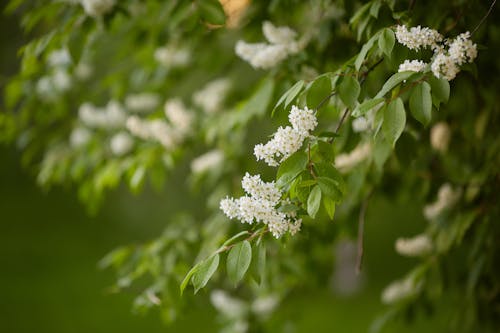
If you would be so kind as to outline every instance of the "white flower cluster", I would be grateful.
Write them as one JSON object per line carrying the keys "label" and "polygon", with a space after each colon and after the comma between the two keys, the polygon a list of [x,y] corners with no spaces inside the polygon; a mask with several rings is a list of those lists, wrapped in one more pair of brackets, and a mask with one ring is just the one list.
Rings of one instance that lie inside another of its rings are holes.
{"label": "white flower cluster", "polygon": [[419,72],[423,72],[428,65],[428,64],[422,61],[418,60],[405,60],[399,67],[398,72],[409,71]]}
{"label": "white flower cluster", "polygon": [[443,40],[443,36],[435,30],[431,29],[427,27],[423,27],[419,26],[410,28],[410,30],[404,25],[397,25],[395,34],[397,41],[401,44],[412,50],[417,50],[417,52],[421,48],[431,47],[432,49],[436,49],[439,47],[438,42],[441,42]]}
{"label": "white flower cluster", "polygon": [[339,171],[343,172],[347,172],[366,159],[370,156],[372,152],[372,148],[370,142],[361,143],[349,153],[345,153],[337,155],[335,159],[335,167],[339,169]]}
{"label": "white flower cluster", "polygon": [[177,99],[166,101],[165,106],[165,115],[169,122],[163,119],[142,119],[137,116],[130,116],[126,121],[126,127],[131,133],[131,134],[144,140],[150,140],[159,142],[167,149],[172,149],[177,145],[182,142],[189,132],[192,122],[192,116],[181,101]]}
{"label": "white flower cluster", "polygon": [[[462,33],[452,40],[444,40],[442,35],[432,29],[425,27],[423,28],[419,26],[410,28],[410,31],[405,25],[398,25],[396,29],[396,37],[398,42],[410,49],[418,51],[421,48],[432,47],[434,54],[430,67],[433,74],[439,78],[444,78],[449,81],[453,80],[460,71],[459,66],[464,64],[473,62],[477,55],[477,46],[470,39],[471,36],[469,32]],[[399,72],[408,70],[410,71],[421,72],[426,69],[427,64],[418,60],[406,60],[399,68]]]}
{"label": "white flower cluster", "polygon": [[439,188],[438,193],[437,200],[434,202],[425,206],[423,212],[424,216],[429,220],[433,220],[439,216],[442,212],[452,207],[460,198],[462,193],[461,190],[454,190],[450,184],[446,183]]}
{"label": "white flower cluster", "polygon": [[448,124],[444,122],[439,122],[432,127],[430,133],[430,139],[431,147],[437,151],[444,153],[448,150],[448,147],[450,142],[451,132],[450,128]]}
{"label": "white flower cluster", "polygon": [[99,17],[105,14],[111,10],[114,6],[116,2],[116,0],[80,0],[80,2],[84,9],[87,14],[88,15],[94,17],[94,18]]}
{"label": "white flower cluster", "polygon": [[92,134],[86,127],[77,126],[79,127],[74,128],[71,133],[70,136],[70,146],[74,148],[78,148],[84,146],[90,141]]}
{"label": "white flower cluster", "polygon": [[191,168],[192,172],[196,174],[200,174],[212,169],[216,168],[221,165],[224,159],[224,153],[220,150],[214,149],[194,159],[191,163]]}
{"label": "white flower cluster", "polygon": [[117,156],[121,156],[126,154],[132,150],[134,142],[133,138],[126,132],[122,131],[120,131],[111,138],[110,143],[110,148],[112,153]]}
{"label": "white flower cluster", "polygon": [[274,237],[279,238],[288,231],[293,235],[300,229],[301,223],[301,219],[295,219],[295,214],[289,214],[278,211],[276,207],[285,201],[281,200],[282,193],[276,186],[274,182],[268,183],[261,180],[260,175],[251,176],[247,172],[242,181],[242,186],[247,194],[237,199],[227,197],[221,200],[220,205],[221,210],[231,219],[235,218],[239,220],[243,223],[253,224],[254,222],[266,224]]}
{"label": "white flower cluster", "polygon": [[371,128],[373,125],[375,117],[375,109],[371,109],[363,116],[358,117],[353,120],[352,121],[351,126],[354,132],[359,133],[364,132]]}
{"label": "white flower cluster", "polygon": [[65,48],[53,51],[47,56],[47,64],[49,68],[49,74],[43,76],[37,81],[36,90],[39,96],[43,99],[49,100],[57,96],[58,93],[62,93],[68,91],[72,85],[72,79],[68,72],[68,68],[71,64],[72,60],[68,50]]}
{"label": "white flower cluster", "polygon": [[125,97],[125,105],[128,110],[135,112],[146,112],[151,111],[158,107],[160,103],[160,98],[157,94],[153,93],[140,93],[136,94],[131,94]]}
{"label": "white flower cluster", "polygon": [[124,126],[126,119],[126,114],[121,105],[117,101],[111,100],[105,107],[101,108],[96,107],[90,103],[85,103],[80,106],[78,113],[80,119],[82,123],[88,127],[92,128],[109,129],[120,128]]}
{"label": "white flower cluster", "polygon": [[301,109],[293,105],[288,118],[292,126],[279,127],[276,133],[274,133],[273,138],[265,144],[259,144],[254,147],[254,154],[258,161],[263,160],[270,166],[278,166],[281,162],[300,149],[305,139],[310,136],[310,132],[315,129],[318,123],[315,115],[314,110],[306,108]]}
{"label": "white flower cluster", "polygon": [[416,294],[419,290],[420,286],[416,285],[412,277],[408,277],[402,280],[398,280],[393,282],[384,289],[381,296],[381,299],[384,304],[393,304],[398,302],[411,296]]}
{"label": "white flower cluster", "polygon": [[154,57],[157,62],[164,66],[168,68],[183,67],[190,63],[191,55],[190,51],[186,48],[178,48],[172,45],[168,45],[168,46],[157,48],[154,53]]}
{"label": "white flower cluster", "polygon": [[221,79],[217,79],[206,84],[204,88],[194,93],[193,98],[194,104],[198,106],[204,110],[207,114],[212,114],[218,111],[226,97],[230,87],[230,80],[223,78]]}
{"label": "white flower cluster", "polygon": [[395,244],[395,248],[398,253],[404,256],[415,257],[428,255],[432,251],[433,247],[432,242],[428,235],[422,234],[416,236],[412,238],[398,238]]}
{"label": "white flower cluster", "polygon": [[305,45],[305,41],[297,41],[296,39],[297,33],[288,27],[276,27],[271,22],[265,21],[262,27],[263,33],[269,43],[247,43],[243,41],[238,41],[235,48],[236,54],[244,60],[250,63],[251,66],[255,68],[267,69],[272,68],[292,54],[299,52]]}

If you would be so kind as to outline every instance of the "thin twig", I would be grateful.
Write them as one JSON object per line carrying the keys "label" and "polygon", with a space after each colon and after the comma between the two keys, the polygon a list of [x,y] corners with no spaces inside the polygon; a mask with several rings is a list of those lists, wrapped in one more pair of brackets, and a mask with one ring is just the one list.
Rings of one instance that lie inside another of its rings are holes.
{"label": "thin twig", "polygon": [[493,0],[489,8],[489,9],[485,15],[478,24],[473,30],[471,33],[471,35],[473,35],[483,23],[490,14],[493,9],[494,6],[496,2],[496,0]]}
{"label": "thin twig", "polygon": [[357,249],[358,247],[357,255],[356,270],[356,274],[360,274],[363,259],[364,249],[364,228],[366,212],[369,200],[371,196],[372,192],[370,192],[366,197],[363,202],[361,206],[358,223],[358,228]]}
{"label": "thin twig", "polygon": [[329,95],[322,99],[318,104],[315,109],[317,111],[331,98],[335,95],[336,95],[337,91],[332,91]]}

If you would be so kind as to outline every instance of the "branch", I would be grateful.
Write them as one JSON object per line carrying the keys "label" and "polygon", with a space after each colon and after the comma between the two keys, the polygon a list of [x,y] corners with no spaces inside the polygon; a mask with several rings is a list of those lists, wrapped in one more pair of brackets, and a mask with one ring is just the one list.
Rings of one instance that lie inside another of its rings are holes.
{"label": "branch", "polygon": [[474,34],[483,23],[490,14],[491,13],[496,2],[496,0],[493,0],[489,8],[489,9],[485,15],[478,24],[473,30],[471,33],[471,37]]}

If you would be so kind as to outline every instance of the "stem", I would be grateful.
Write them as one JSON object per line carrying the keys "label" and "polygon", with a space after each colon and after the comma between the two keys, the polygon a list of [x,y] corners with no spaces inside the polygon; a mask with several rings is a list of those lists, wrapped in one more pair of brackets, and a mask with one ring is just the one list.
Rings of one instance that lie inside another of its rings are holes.
{"label": "stem", "polygon": [[[266,226],[265,228],[259,229],[252,233],[251,235],[244,239],[244,241],[250,241],[259,236],[261,236],[268,232],[269,231]],[[234,243],[234,244],[227,245],[220,248],[215,252],[217,254],[228,251],[229,250],[237,244],[238,243]]]}
{"label": "stem", "polygon": [[485,15],[478,24],[473,30],[471,33],[471,35],[473,35],[483,23],[490,14],[491,13],[496,2],[496,0],[493,0],[486,14]]}

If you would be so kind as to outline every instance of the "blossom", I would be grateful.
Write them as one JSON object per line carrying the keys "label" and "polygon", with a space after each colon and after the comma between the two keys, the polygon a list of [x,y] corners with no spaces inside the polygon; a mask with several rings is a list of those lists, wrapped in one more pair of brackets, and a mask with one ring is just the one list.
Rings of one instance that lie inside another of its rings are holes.
{"label": "blossom", "polygon": [[414,257],[419,256],[424,256],[430,253],[433,247],[431,239],[425,234],[421,234],[416,236],[412,238],[398,238],[395,244],[395,248],[398,253],[404,256]]}
{"label": "blossom", "polygon": [[437,197],[436,201],[425,206],[423,212],[424,216],[429,220],[435,219],[444,211],[452,207],[459,199],[462,193],[461,190],[455,190],[450,184],[446,183],[439,188]]}
{"label": "blossom", "polygon": [[224,153],[220,150],[214,149],[194,159],[191,163],[191,171],[196,174],[200,174],[217,167],[223,162],[224,158]]}
{"label": "blossom", "polygon": [[288,119],[293,126],[279,127],[276,133],[273,134],[273,138],[265,144],[259,144],[254,147],[254,154],[258,161],[263,160],[270,166],[278,166],[281,162],[300,149],[305,139],[309,136],[311,131],[314,130],[317,125],[317,120],[313,110],[307,108],[301,109],[293,105]]}
{"label": "blossom", "polygon": [[430,137],[431,147],[436,150],[443,153],[447,151],[449,145],[451,133],[450,129],[447,123],[443,122],[439,122],[432,127],[430,133]]}
{"label": "blossom", "polygon": [[62,67],[70,65],[72,61],[71,57],[68,50],[65,48],[61,48],[63,49],[56,50],[51,52],[48,56],[48,64],[53,67]]}
{"label": "blossom", "polygon": [[112,9],[115,4],[116,0],[80,0],[82,6],[87,14],[88,15],[96,18],[101,16],[107,13]]}
{"label": "blossom", "polygon": [[193,100],[194,104],[200,107],[207,113],[211,114],[217,112],[220,108],[223,102],[226,97],[230,87],[230,81],[224,78],[220,78],[210,82],[204,86],[201,90],[197,91],[193,96]]}
{"label": "blossom", "polygon": [[176,129],[178,131],[183,134],[187,134],[191,127],[193,121],[193,117],[191,113],[185,106],[183,102],[179,98],[175,98],[166,101],[164,107],[164,112],[166,117],[170,122]]}
{"label": "blossom", "polygon": [[410,30],[404,25],[397,25],[395,34],[397,41],[408,48],[414,50],[420,50],[420,48],[430,47],[434,49],[438,47],[438,42],[442,41],[443,38],[441,34],[435,30],[431,29],[427,27],[423,27],[419,26],[410,28]]}
{"label": "blossom", "polygon": [[133,140],[129,134],[125,132],[121,131],[113,136],[110,141],[110,147],[111,151],[114,155],[121,156],[128,153],[132,149],[133,145]]}
{"label": "blossom", "polygon": [[369,157],[372,151],[371,143],[367,142],[365,143],[360,143],[355,149],[350,152],[337,155],[335,159],[335,167],[339,169],[342,172],[346,172],[350,170],[357,165]]}
{"label": "blossom", "polygon": [[444,78],[449,81],[453,80],[456,76],[460,70],[455,62],[454,58],[443,53],[438,53],[435,57],[431,65],[431,69],[434,75],[438,78]]}
{"label": "blossom", "polygon": [[383,290],[381,297],[382,302],[386,304],[394,304],[415,294],[419,291],[419,286],[416,285],[411,277],[407,277],[406,279],[394,281]]}
{"label": "blossom", "polygon": [[467,63],[471,63],[477,56],[477,46],[470,39],[470,34],[468,31],[459,35],[450,43],[448,51],[450,57],[456,64],[461,65]]}
{"label": "blossom", "polygon": [[187,65],[190,61],[191,57],[190,51],[186,48],[177,48],[172,45],[163,47],[157,48],[154,53],[154,57],[157,62],[166,67],[183,67]]}
{"label": "blossom", "polygon": [[140,93],[138,94],[132,94],[128,95],[125,99],[125,105],[128,110],[139,112],[150,111],[156,108],[160,103],[160,99],[158,95],[154,93]]}
{"label": "blossom", "polygon": [[121,105],[116,101],[112,100],[103,108],[99,108],[90,103],[85,103],[80,106],[78,113],[80,120],[87,126],[93,128],[101,128],[105,129],[118,128],[122,127],[125,123],[126,117],[125,113]]}
{"label": "blossom", "polygon": [[248,310],[247,306],[244,302],[239,299],[232,297],[226,292],[222,290],[213,290],[210,295],[210,300],[213,306],[219,311],[225,315],[231,318],[238,318],[245,314]]}
{"label": "blossom", "polygon": [[247,43],[241,40],[236,43],[235,50],[236,54],[244,60],[250,63],[253,68],[269,69],[275,66],[292,54],[299,52],[305,45],[305,41],[296,41],[296,37],[297,33],[288,27],[276,27],[271,22],[265,21],[262,27],[263,33],[270,44],[266,43]]}
{"label": "blossom", "polygon": [[399,67],[398,72],[409,71],[419,72],[423,72],[427,66],[428,64],[422,61],[418,60],[405,60]]}
{"label": "blossom", "polygon": [[253,224],[254,223],[262,223],[266,225],[274,237],[278,238],[287,232],[294,234],[300,229],[301,219],[295,219],[292,215],[278,211],[277,207],[283,203],[281,199],[282,193],[276,186],[274,182],[268,183],[261,180],[260,175],[251,176],[250,174],[246,173],[242,181],[242,186],[247,195],[241,197],[237,199],[227,197],[221,200],[220,207],[226,216],[232,219],[237,218],[243,223]]}
{"label": "blossom", "polygon": [[90,140],[92,135],[90,131],[86,128],[80,126],[73,129],[70,135],[70,139],[69,139],[71,147],[76,148],[78,148],[86,145]]}

